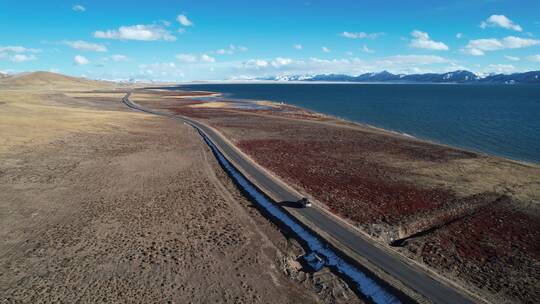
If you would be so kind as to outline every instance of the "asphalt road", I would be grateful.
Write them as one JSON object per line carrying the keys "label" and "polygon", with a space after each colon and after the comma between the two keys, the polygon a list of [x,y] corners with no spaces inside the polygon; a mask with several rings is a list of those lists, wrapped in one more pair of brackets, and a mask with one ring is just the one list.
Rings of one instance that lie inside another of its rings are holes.
{"label": "asphalt road", "polygon": [[[296,209],[305,218],[345,246],[367,259],[373,264],[425,297],[435,303],[446,303],[450,304],[463,303],[475,303],[469,298],[448,285],[443,284],[419,267],[410,265],[404,262],[398,257],[376,246],[349,227],[338,221],[323,211],[315,207]],[[122,100],[130,108],[157,115],[169,117],[183,121],[201,130],[218,148],[227,158],[249,175],[251,181],[271,192],[271,196],[280,201],[296,201],[301,198],[264,173],[241,155],[234,148],[212,129],[205,125],[187,117],[160,112],[144,108],[129,101],[130,92]]]}

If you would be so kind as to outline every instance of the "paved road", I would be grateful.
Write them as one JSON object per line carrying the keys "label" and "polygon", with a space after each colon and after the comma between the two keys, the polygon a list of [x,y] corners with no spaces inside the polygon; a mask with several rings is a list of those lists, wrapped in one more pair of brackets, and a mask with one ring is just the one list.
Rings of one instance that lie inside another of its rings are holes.
{"label": "paved road", "polygon": [[[471,299],[452,288],[439,282],[422,269],[405,263],[397,257],[375,246],[359,234],[330,216],[320,209],[314,207],[297,209],[303,216],[345,246],[367,259],[372,263],[409,287],[435,303],[446,303],[450,304],[463,303],[474,303]],[[218,148],[227,158],[238,166],[254,180],[255,184],[261,185],[280,201],[297,201],[299,197],[264,173],[241,155],[234,148],[212,129],[205,125],[187,117],[160,112],[144,108],[134,103],[129,100],[130,92],[122,100],[128,107],[149,113],[174,118],[186,122],[202,131]]]}

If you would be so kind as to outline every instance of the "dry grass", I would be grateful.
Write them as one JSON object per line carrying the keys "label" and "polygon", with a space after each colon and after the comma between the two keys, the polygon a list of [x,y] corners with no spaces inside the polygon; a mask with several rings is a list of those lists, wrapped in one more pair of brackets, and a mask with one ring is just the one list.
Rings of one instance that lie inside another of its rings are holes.
{"label": "dry grass", "polygon": [[62,79],[62,90],[47,90],[46,86],[57,81],[57,77],[24,83],[10,82],[8,90],[0,84],[0,303],[75,302],[186,303],[190,302],[267,303],[361,303],[342,280],[326,271],[311,276],[295,268],[296,256],[303,253],[301,247],[287,239],[253,207],[221,169],[206,146],[192,128],[172,120],[133,112],[120,103],[123,92],[113,90],[108,86],[92,86],[92,92],[84,92],[86,85],[79,86],[79,80]]}
{"label": "dry grass", "polygon": [[0,89],[31,90],[89,90],[118,87],[117,85],[111,82],[89,80],[87,79],[77,78],[55,73],[45,72],[35,72],[31,73],[23,73],[0,79]]}
{"label": "dry grass", "polygon": [[480,157],[475,159],[457,159],[444,164],[422,163],[418,162],[400,165],[407,168],[413,172],[415,181],[419,183],[424,183],[432,187],[446,187],[452,189],[461,196],[469,196],[480,193],[487,192],[492,192],[508,196],[514,198],[521,208],[540,214],[540,172],[540,168],[532,164],[523,164],[508,160],[491,157]]}
{"label": "dry grass", "polygon": [[28,91],[0,90],[0,134],[0,153],[4,153],[13,149],[20,145],[36,145],[43,144],[50,140],[70,133],[83,132],[97,132],[105,127],[111,129],[119,126],[135,117],[142,119],[142,115],[135,113],[123,113],[112,110],[75,106],[77,102],[62,94],[40,91]]}

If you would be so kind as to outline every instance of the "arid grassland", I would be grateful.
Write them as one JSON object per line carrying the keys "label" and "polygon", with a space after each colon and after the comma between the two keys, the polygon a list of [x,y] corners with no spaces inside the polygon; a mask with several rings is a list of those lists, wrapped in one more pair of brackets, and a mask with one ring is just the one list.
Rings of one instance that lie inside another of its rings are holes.
{"label": "arid grassland", "polygon": [[303,248],[283,234],[257,211],[244,197],[219,166],[207,147],[193,129],[179,122],[129,110],[120,101],[126,88],[107,83],[96,82],[47,73],[37,73],[0,80],[0,303],[7,303],[152,303],[346,303],[361,302],[345,283],[326,270],[313,274],[301,271],[295,260]]}

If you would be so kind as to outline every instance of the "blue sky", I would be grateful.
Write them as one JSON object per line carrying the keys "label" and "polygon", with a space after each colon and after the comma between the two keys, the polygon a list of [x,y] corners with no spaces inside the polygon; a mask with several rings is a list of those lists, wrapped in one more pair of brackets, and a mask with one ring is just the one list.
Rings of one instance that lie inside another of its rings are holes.
{"label": "blue sky", "polygon": [[0,71],[12,73],[42,70],[92,78],[185,81],[239,79],[275,75],[330,73],[356,74],[386,70],[396,73],[442,72],[466,68],[477,73],[508,73],[540,69],[540,0],[402,1],[231,1],[88,1],[24,1],[0,0]]}

